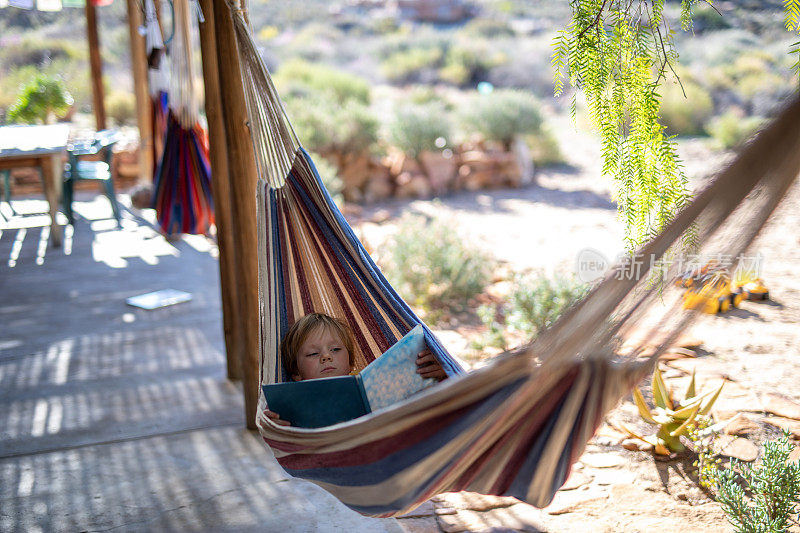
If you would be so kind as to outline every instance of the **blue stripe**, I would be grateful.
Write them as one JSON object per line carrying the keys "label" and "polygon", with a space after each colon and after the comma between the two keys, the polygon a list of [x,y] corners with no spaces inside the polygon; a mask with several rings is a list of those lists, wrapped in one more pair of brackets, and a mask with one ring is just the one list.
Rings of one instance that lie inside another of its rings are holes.
{"label": "blue stripe", "polygon": [[[397,451],[373,463],[341,467],[312,468],[308,469],[285,469],[293,476],[344,486],[367,486],[379,483],[412,466],[454,439],[493,411],[513,394],[527,379],[522,378],[504,387],[477,401],[468,411],[466,415],[435,433],[427,439],[409,447]],[[469,448],[471,442],[464,447]]]}

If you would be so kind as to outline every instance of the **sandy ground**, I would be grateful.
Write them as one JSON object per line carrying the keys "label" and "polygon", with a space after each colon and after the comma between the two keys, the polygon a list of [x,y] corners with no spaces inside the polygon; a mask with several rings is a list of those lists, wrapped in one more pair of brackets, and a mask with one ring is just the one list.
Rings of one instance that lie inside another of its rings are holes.
{"label": "sandy ground", "polygon": [[[620,444],[626,436],[619,430],[620,424],[646,431],[629,396],[610,414],[550,507],[540,510],[514,500],[461,493],[441,496],[433,501],[439,525],[444,531],[475,531],[505,529],[539,531],[650,531],[663,528],[690,531],[732,531],[720,507],[698,486],[692,454],[664,461],[649,453],[625,450]],[[586,248],[596,249],[610,259],[622,252],[622,227],[612,200],[610,183],[599,175],[599,151],[593,140],[565,123],[559,129],[568,165],[537,172],[537,185],[521,189],[463,193],[437,201],[392,202],[363,210],[353,223],[371,248],[379,253],[383,242],[394,230],[397,217],[407,212],[447,218],[468,241],[481,246],[514,271],[539,270],[547,274],[574,272],[577,253]],[[751,425],[741,432],[732,448],[754,451],[765,440],[779,435],[779,430],[764,420],[775,420],[768,410],[776,395],[800,403],[800,290],[795,269],[800,262],[800,186],[797,182],[747,254],[762,254],[762,275],[771,292],[770,302],[744,302],[740,308],[718,316],[702,315],[687,334],[701,343],[695,350],[698,357],[661,365],[672,388],[684,387],[693,368],[700,385],[710,388],[725,379],[729,380],[715,410],[718,417],[729,417],[738,411]],[[680,148],[693,188],[701,185],[732,156],[711,151],[702,140],[683,141]],[[468,352],[469,341],[480,335],[480,326],[459,324],[436,331],[453,354]]]}

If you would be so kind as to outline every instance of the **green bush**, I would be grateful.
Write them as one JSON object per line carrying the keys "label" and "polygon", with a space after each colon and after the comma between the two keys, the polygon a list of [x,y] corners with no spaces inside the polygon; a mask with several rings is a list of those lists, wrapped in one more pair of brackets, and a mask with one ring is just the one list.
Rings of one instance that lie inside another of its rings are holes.
{"label": "green bush", "polygon": [[341,153],[363,153],[371,150],[377,139],[379,123],[369,107],[355,99],[351,99],[341,104],[331,98],[318,97],[296,97],[287,101],[288,112],[298,136],[304,146],[313,151],[324,153],[336,152]]}
{"label": "green bush", "polygon": [[533,274],[515,276],[514,287],[509,298],[506,322],[511,329],[521,332],[530,337],[536,335],[554,322],[571,306],[585,296],[588,290],[588,286],[572,278],[558,276],[552,279],[541,275]]}
{"label": "green bush", "polygon": [[460,31],[463,35],[470,38],[479,37],[488,38],[511,37],[516,34],[511,27],[505,22],[500,20],[484,18],[474,18],[463,27]]}
{"label": "green bush", "polygon": [[682,76],[681,81],[683,88],[677,83],[666,82],[659,90],[662,96],[661,111],[661,118],[668,134],[681,135],[693,135],[702,134],[706,123],[713,114],[714,106],[711,94],[687,76]]}
{"label": "green bush", "polygon": [[763,459],[758,467],[732,459],[730,467],[717,472],[714,485],[716,492],[717,500],[737,533],[758,533],[787,532],[793,523],[797,524],[800,517],[797,507],[800,502],[800,462],[789,463],[788,458],[794,446],[790,441],[788,432],[781,439],[764,443]]}
{"label": "green bush", "polygon": [[437,69],[440,65],[443,58],[442,49],[437,47],[427,48],[418,47],[399,51],[392,54],[383,61],[381,65],[381,72],[389,81],[397,83],[405,83],[417,81],[422,81],[423,76],[422,72],[427,69]]}
{"label": "green bush", "polygon": [[485,95],[477,95],[466,102],[460,113],[460,118],[466,131],[476,131],[488,140],[501,142],[507,150],[516,136],[538,132],[543,121],[538,102],[532,94],[514,90],[498,90]]}
{"label": "green bush", "polygon": [[429,320],[435,321],[445,313],[463,311],[468,307],[470,300],[482,292],[489,281],[495,263],[486,253],[469,245],[455,230],[452,221],[441,219],[426,220],[421,217],[404,217],[398,225],[397,232],[386,246],[387,253],[381,260],[382,269],[391,283],[404,299],[423,310]]}
{"label": "green bush", "polygon": [[275,73],[274,81],[281,94],[288,99],[294,96],[324,96],[342,104],[352,101],[368,106],[370,102],[370,86],[367,81],[357,76],[325,66],[296,59],[285,62]]}
{"label": "green bush", "polygon": [[19,93],[16,101],[8,110],[8,119],[12,122],[32,123],[36,122],[53,123],[58,116],[63,116],[69,109],[73,102],[72,97],[66,89],[62,80],[58,78],[50,77],[44,74],[40,74],[30,81]]}
{"label": "green bush", "polygon": [[542,167],[564,163],[565,159],[560,147],[558,140],[555,135],[546,123],[538,132],[524,136],[524,140],[530,151],[532,159],[536,165]]}
{"label": "green bush", "polygon": [[459,86],[476,83],[481,80],[486,78],[490,69],[506,62],[507,58],[503,53],[490,51],[488,46],[484,43],[469,46],[451,46],[448,50],[444,62],[444,66],[439,70],[439,75],[442,80]]}
{"label": "green bush", "polygon": [[436,141],[440,138],[449,139],[451,131],[448,115],[443,105],[438,102],[417,105],[411,104],[404,105],[399,108],[393,121],[389,127],[389,134],[392,143],[412,157],[418,157],[421,152],[428,150],[433,150],[437,148]]}
{"label": "green bush", "polygon": [[115,122],[117,126],[132,124],[136,123],[136,101],[134,93],[119,91],[113,91],[105,97],[105,104],[107,115]]}
{"label": "green bush", "polygon": [[731,149],[741,144],[754,134],[760,127],[763,123],[764,119],[760,117],[742,117],[740,114],[729,111],[724,114],[712,119],[707,126],[707,131],[715,141],[718,146],[724,149]]}

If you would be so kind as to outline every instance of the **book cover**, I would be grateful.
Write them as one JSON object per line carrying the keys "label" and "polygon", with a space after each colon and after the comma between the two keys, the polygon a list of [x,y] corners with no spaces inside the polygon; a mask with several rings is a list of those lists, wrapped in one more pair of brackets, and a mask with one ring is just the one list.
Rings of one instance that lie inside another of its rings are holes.
{"label": "book cover", "polygon": [[310,380],[263,385],[262,389],[269,409],[279,414],[281,418],[296,427],[315,428],[328,426],[365,415],[371,411],[359,379],[355,376],[340,376]]}

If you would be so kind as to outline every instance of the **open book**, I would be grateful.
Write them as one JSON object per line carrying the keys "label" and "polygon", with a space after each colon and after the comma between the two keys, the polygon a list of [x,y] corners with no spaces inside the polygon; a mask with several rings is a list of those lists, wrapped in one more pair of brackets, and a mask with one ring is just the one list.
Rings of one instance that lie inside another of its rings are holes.
{"label": "open book", "polygon": [[262,389],[269,409],[279,414],[281,418],[290,422],[292,426],[309,428],[324,427],[355,418],[398,402],[427,387],[436,383],[435,379],[426,379],[417,374],[416,357],[425,348],[424,329],[418,324],[410,332],[356,376],[345,376],[263,385]]}

